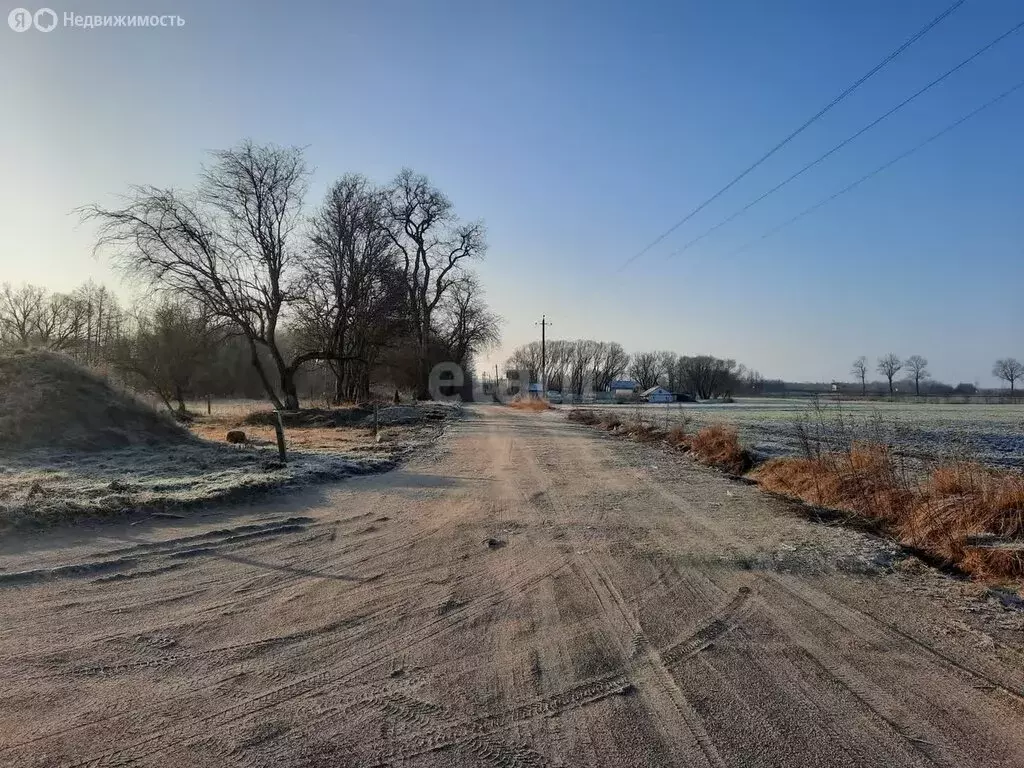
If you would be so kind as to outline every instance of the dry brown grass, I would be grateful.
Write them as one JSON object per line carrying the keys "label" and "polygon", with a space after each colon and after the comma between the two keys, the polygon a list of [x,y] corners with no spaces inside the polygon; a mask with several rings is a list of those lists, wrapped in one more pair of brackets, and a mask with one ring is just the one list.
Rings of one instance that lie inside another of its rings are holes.
{"label": "dry brown grass", "polygon": [[539,398],[517,398],[509,403],[509,407],[519,410],[531,412],[538,412],[548,410],[552,408],[551,404],[546,400]]}
{"label": "dry brown grass", "polygon": [[647,422],[639,421],[632,421],[622,424],[618,428],[621,433],[634,439],[640,442],[656,442],[664,439],[665,435],[665,431]]}
{"label": "dry brown grass", "polygon": [[736,430],[722,425],[711,425],[698,431],[690,442],[691,453],[701,462],[737,475],[742,474],[752,467],[751,455],[740,445]]}
{"label": "dry brown grass", "polygon": [[[374,433],[373,428],[345,427],[300,427],[298,428],[285,428],[286,442],[289,449],[297,449],[323,451],[351,452],[373,443]],[[193,433],[204,439],[221,443],[225,442],[226,432],[235,426],[230,421],[197,421],[190,426]],[[274,427],[264,426],[247,426],[243,429],[250,444],[268,446],[276,445],[276,435]]]}
{"label": "dry brown grass", "polygon": [[603,428],[610,431],[618,428],[622,426],[622,421],[615,415],[610,413],[606,413],[601,415],[597,422]]}
{"label": "dry brown grass", "polygon": [[895,520],[913,499],[913,493],[907,482],[897,471],[888,448],[883,445],[856,444],[846,453],[829,453],[813,458],[783,458],[770,460],[757,471],[756,478],[760,485],[769,490],[798,498],[813,504],[884,520]]}
{"label": "dry brown grass", "polygon": [[678,425],[671,428],[666,434],[666,442],[674,448],[685,451],[691,450],[692,438],[683,425]]}
{"label": "dry brown grass", "polygon": [[1024,548],[1019,539],[1024,536],[1024,475],[990,470],[976,463],[964,462],[938,467],[921,482],[910,480],[900,472],[887,446],[856,444],[847,452],[832,452],[816,458],[788,458],[769,460],[754,477],[763,488],[812,503],[878,521],[883,529],[904,543],[981,578],[1024,577]]}
{"label": "dry brown grass", "polygon": [[568,420],[587,425],[595,425],[599,423],[599,417],[592,410],[586,409],[575,408],[570,410],[567,416]]}
{"label": "dry brown grass", "polygon": [[958,564],[962,569],[982,577],[1024,577],[1024,546],[1019,540],[1024,534],[1024,477],[1012,473],[992,471],[974,463],[961,463],[936,469],[920,489],[913,506],[899,522],[900,533],[907,542],[925,548],[949,562]]}

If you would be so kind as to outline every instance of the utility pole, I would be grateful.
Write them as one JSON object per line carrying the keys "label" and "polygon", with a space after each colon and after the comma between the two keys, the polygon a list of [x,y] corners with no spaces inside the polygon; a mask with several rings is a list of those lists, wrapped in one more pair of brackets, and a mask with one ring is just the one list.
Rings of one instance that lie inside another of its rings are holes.
{"label": "utility pole", "polygon": [[542,314],[542,320],[539,324],[542,330],[542,356],[540,376],[541,394],[541,398],[546,397],[546,328],[549,324],[546,320],[546,316]]}

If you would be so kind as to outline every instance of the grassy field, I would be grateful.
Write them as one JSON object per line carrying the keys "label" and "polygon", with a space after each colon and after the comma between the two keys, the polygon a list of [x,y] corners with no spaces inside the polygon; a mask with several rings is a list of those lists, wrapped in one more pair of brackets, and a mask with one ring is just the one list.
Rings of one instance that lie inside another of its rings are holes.
{"label": "grassy field", "polygon": [[743,442],[764,458],[804,453],[807,442],[825,447],[841,447],[855,441],[882,442],[893,446],[900,455],[929,463],[969,457],[991,467],[1024,469],[1024,404],[1007,405],[867,402],[846,402],[768,399],[741,399],[731,404],[676,403],[665,405],[606,405],[576,406],[617,413],[622,418],[641,418],[666,428],[682,424],[690,431],[714,424],[732,425],[737,429]]}

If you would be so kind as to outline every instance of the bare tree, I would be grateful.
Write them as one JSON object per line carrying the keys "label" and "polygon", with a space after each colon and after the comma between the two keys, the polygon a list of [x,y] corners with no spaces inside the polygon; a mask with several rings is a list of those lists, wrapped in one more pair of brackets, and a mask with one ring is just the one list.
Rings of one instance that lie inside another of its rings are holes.
{"label": "bare tree", "polygon": [[1009,385],[1011,398],[1014,395],[1015,383],[1018,379],[1024,378],[1024,364],[1013,358],[1004,358],[996,361],[993,367],[992,374],[996,377],[1007,382]]}
{"label": "bare tree", "polygon": [[568,366],[570,389],[574,395],[581,397],[594,380],[594,372],[603,365],[600,357],[603,351],[599,342],[588,340],[577,340],[573,345]]}
{"label": "bare tree", "polygon": [[481,222],[461,223],[457,220],[451,201],[424,176],[404,168],[393,182],[388,199],[389,213],[392,220],[391,239],[401,253],[408,306],[408,313],[417,347],[417,397],[429,398],[429,350],[434,328],[434,313],[448,291],[458,282],[464,262],[482,256],[486,250],[484,226]]}
{"label": "bare tree", "polygon": [[360,175],[347,174],[334,184],[310,222],[310,247],[299,256],[302,284],[296,303],[300,311],[295,327],[303,349],[326,349],[332,352],[329,362],[335,374],[335,400],[358,399],[369,396],[370,370],[385,347],[405,329],[405,290],[395,248],[390,238],[385,196]]}
{"label": "bare tree", "polygon": [[706,399],[730,394],[736,383],[737,364],[735,360],[718,358],[708,355],[683,356],[678,359],[678,374],[681,386],[697,398]]}
{"label": "bare tree", "polygon": [[[334,349],[299,349],[287,360],[279,338],[285,310],[295,300],[293,280],[296,255],[291,241],[299,223],[308,174],[301,149],[245,142],[234,148],[212,153],[212,163],[204,168],[199,188],[194,195],[183,195],[169,189],[137,186],[131,190],[126,207],[110,210],[94,205],[79,209],[83,219],[99,221],[98,249],[109,248],[116,263],[126,273],[146,279],[152,286],[198,303],[211,315],[233,323],[247,340],[253,365],[272,404],[293,410],[299,406],[295,378],[298,368],[312,359],[335,359]],[[264,367],[259,351],[265,350],[276,368],[283,404]]]}
{"label": "bare tree", "polygon": [[861,356],[853,362],[851,369],[851,374],[861,383],[862,396],[866,396],[866,380],[868,368],[868,362],[866,356]]}
{"label": "bare tree", "polygon": [[677,361],[678,357],[676,353],[671,351],[663,351],[658,353],[660,374],[659,379],[669,391],[674,392],[678,391],[677,372]]}
{"label": "bare tree", "polygon": [[633,355],[629,370],[630,376],[640,385],[640,390],[644,391],[652,387],[656,386],[662,372],[661,367],[661,357],[659,352],[644,352]]}
{"label": "bare tree", "polygon": [[572,342],[556,339],[547,342],[546,359],[546,375],[548,388],[561,393],[566,385],[566,369],[572,347]]}
{"label": "bare tree", "polygon": [[619,342],[594,342],[594,348],[592,358],[591,383],[595,391],[603,391],[628,368],[630,357]]}
{"label": "bare tree", "polygon": [[507,361],[507,368],[519,372],[526,372],[532,381],[539,376],[541,364],[541,344],[538,340],[516,348]]}
{"label": "bare tree", "polygon": [[[38,318],[36,328],[38,344],[55,351],[72,351],[81,341],[81,333],[84,323],[86,307],[72,294],[52,294],[44,304]],[[112,327],[109,341],[114,342],[119,332],[120,316],[120,310],[115,313],[107,312],[107,319]]]}
{"label": "bare tree", "polygon": [[[5,283],[0,289],[0,345],[10,347],[40,346],[57,351],[69,351],[82,340],[84,307],[74,296],[66,294],[52,294],[42,287],[26,285],[16,289]],[[111,316],[109,311],[106,319],[110,322]]]}
{"label": "bare tree", "polygon": [[877,371],[886,377],[888,384],[890,395],[894,394],[893,382],[895,375],[902,369],[903,364],[898,355],[890,353],[878,359],[877,364]]}
{"label": "bare tree", "polygon": [[465,273],[451,288],[441,306],[441,321],[439,325],[439,334],[451,361],[468,371],[473,356],[497,344],[500,340],[500,318],[488,309],[482,299],[483,291],[474,275]]}
{"label": "bare tree", "polygon": [[161,398],[169,410],[174,410],[173,401],[178,412],[184,414],[186,410],[185,398],[196,393],[194,389],[215,358],[219,342],[224,338],[225,326],[201,308],[188,302],[165,297],[151,310],[145,309],[138,311],[135,318],[137,326],[134,333],[126,335],[115,348],[112,361],[116,368]]}
{"label": "bare tree", "polygon": [[30,345],[36,336],[39,322],[47,296],[45,289],[31,285],[25,285],[15,290],[9,283],[4,283],[0,292],[0,336],[5,346],[16,347],[25,347]]}
{"label": "bare tree", "polygon": [[904,364],[915,384],[915,395],[920,397],[920,382],[931,375],[927,369],[928,360],[922,356],[918,355],[913,355],[906,359]]}

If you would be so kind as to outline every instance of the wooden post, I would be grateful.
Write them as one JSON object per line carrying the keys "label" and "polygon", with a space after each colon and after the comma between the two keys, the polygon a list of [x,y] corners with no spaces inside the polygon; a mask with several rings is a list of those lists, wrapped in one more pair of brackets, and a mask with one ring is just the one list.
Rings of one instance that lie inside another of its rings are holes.
{"label": "wooden post", "polygon": [[275,410],[276,418],[275,428],[277,444],[279,453],[279,458],[282,463],[286,463],[287,459],[286,452],[286,448],[283,424],[280,411]]}
{"label": "wooden post", "polygon": [[211,415],[211,399],[209,395],[208,394],[206,398],[207,412],[207,416]]}
{"label": "wooden post", "polygon": [[375,438],[379,437],[379,431],[378,408],[378,404],[374,402],[374,432]]}

